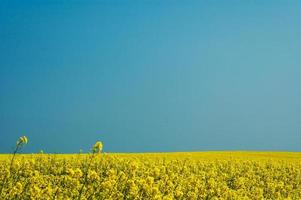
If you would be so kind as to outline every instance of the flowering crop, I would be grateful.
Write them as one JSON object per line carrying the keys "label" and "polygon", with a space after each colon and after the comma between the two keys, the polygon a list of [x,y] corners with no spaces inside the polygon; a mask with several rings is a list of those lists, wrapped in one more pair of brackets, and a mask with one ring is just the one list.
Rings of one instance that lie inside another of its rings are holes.
{"label": "flowering crop", "polygon": [[85,200],[92,199],[126,199],[130,200],[143,199],[160,199],[164,200],[177,199],[182,200],[191,199],[227,199],[231,200],[252,199],[301,199],[301,153],[238,152],[213,152],[191,153],[150,153],[132,154],[100,153],[102,149],[102,143],[96,143],[91,154],[72,154],[68,155],[46,154],[37,154],[17,155],[12,165],[12,155],[0,155],[0,182],[2,186],[0,199],[60,199],[64,200],[73,199],[81,199]]}
{"label": "flowering crop", "polygon": [[80,194],[80,199],[301,199],[301,153],[258,153],[226,152],[213,152],[211,153],[172,153],[150,154],[105,154],[94,156],[87,170],[87,160],[92,156],[87,154],[69,155],[52,155],[44,154],[18,155],[10,173],[9,168],[11,155],[1,155],[0,160],[0,181],[8,177],[1,194],[0,199],[78,199]]}

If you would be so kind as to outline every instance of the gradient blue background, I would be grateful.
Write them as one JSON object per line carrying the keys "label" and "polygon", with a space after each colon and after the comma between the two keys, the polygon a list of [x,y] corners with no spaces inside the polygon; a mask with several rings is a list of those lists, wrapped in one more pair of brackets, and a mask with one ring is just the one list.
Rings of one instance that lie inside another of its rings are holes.
{"label": "gradient blue background", "polygon": [[104,151],[111,152],[182,151],[220,150],[270,150],[301,151],[301,1],[271,0],[183,1],[159,0],[55,1],[20,1],[2,0],[0,6],[0,152],[10,152],[18,136],[27,135],[29,139],[25,152],[36,152],[42,149],[46,152],[78,152],[80,148],[86,151],[97,140],[104,141]]}

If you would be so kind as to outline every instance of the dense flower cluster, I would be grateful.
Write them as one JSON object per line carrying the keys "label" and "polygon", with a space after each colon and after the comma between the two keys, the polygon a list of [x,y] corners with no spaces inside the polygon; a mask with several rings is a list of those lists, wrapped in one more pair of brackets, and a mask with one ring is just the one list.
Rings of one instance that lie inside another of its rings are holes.
{"label": "dense flower cluster", "polygon": [[[191,200],[202,199],[227,199],[231,200],[252,199],[301,199],[301,153],[265,153],[227,152],[210,152],[206,153],[169,153],[147,154],[105,154],[51,155],[45,154],[17,155],[10,171],[10,162],[12,155],[0,155],[0,199],[60,199],[64,200],[73,199],[114,199],[162,199],[166,200],[177,199],[182,200],[187,199]],[[96,150],[101,149],[99,145],[96,145]]]}
{"label": "dense flower cluster", "polygon": [[102,150],[103,146],[102,142],[98,141],[94,144],[92,151],[94,153],[100,153]]}
{"label": "dense flower cluster", "polygon": [[22,136],[22,138],[21,136],[17,142],[17,145],[23,144],[27,144],[28,142],[28,140],[26,136]]}

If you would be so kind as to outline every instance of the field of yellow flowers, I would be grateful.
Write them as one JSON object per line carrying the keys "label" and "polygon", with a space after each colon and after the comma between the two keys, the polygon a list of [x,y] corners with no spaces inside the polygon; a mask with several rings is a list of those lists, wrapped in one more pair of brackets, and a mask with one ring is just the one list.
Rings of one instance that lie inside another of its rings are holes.
{"label": "field of yellow flowers", "polygon": [[240,200],[247,199],[301,199],[301,153],[253,152],[219,152],[173,153],[139,153],[133,154],[101,153],[102,143],[95,145],[92,152],[88,154],[57,155],[51,154],[20,154],[0,155],[0,199],[60,199],[64,200],[71,199],[134,199],[184,199],[236,199]]}

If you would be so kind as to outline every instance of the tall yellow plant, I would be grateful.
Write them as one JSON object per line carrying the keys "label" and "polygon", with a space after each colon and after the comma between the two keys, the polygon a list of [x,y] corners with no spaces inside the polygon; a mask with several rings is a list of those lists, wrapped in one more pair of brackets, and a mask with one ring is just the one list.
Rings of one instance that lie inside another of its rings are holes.
{"label": "tall yellow plant", "polygon": [[13,166],[14,160],[16,155],[24,146],[25,145],[28,143],[28,138],[25,136],[20,137],[18,140],[17,139],[15,150],[13,151],[13,155],[11,161],[10,160],[9,174],[6,176],[1,185],[0,193],[0,197],[1,196],[3,189],[9,178],[10,173],[11,174]]}

